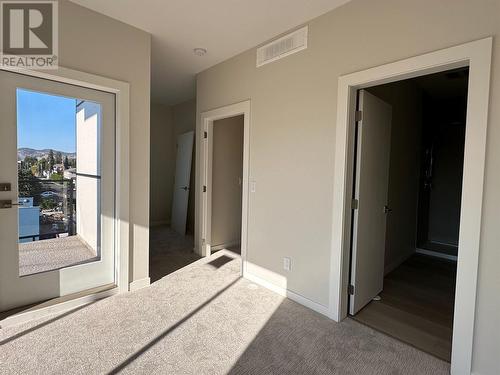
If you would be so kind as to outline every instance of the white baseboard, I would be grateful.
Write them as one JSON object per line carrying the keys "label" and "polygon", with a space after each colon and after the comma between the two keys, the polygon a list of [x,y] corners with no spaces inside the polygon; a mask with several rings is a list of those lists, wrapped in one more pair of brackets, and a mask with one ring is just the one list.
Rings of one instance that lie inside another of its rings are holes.
{"label": "white baseboard", "polygon": [[0,321],[0,328],[2,329],[6,327],[23,323],[36,319],[40,319],[53,314],[61,314],[104,298],[120,293],[117,287],[114,288],[110,289],[76,298],[45,307],[30,310],[10,316]]}
{"label": "white baseboard", "polygon": [[217,245],[213,245],[210,247],[212,252],[224,249],[228,249],[228,248],[240,245],[240,241],[232,241],[234,242],[230,242],[222,244]]}
{"label": "white baseboard", "polygon": [[136,280],[134,281],[129,284],[129,291],[133,291],[147,287],[150,285],[150,277],[147,277],[142,279]]}
{"label": "white baseboard", "polygon": [[455,261],[457,261],[457,256],[446,254],[434,251],[423,249],[417,248],[416,251],[416,253],[440,258]]}
{"label": "white baseboard", "polygon": [[287,289],[276,285],[248,272],[249,271],[244,271],[243,277],[251,281],[280,295],[288,298],[308,308],[328,317],[331,315],[329,311],[328,307],[324,306],[298,294],[291,291]]}

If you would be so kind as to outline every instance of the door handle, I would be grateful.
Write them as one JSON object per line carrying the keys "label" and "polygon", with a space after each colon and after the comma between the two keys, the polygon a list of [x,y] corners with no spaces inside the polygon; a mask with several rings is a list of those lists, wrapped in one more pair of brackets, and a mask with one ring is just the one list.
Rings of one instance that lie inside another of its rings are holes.
{"label": "door handle", "polygon": [[0,200],[0,209],[4,209],[11,208],[14,206],[22,206],[22,204],[17,203],[13,203],[12,200]]}
{"label": "door handle", "polygon": [[186,186],[184,186],[180,188],[183,189],[181,190],[187,191],[190,189]]}
{"label": "door handle", "polygon": [[384,208],[384,213],[391,213],[393,211],[392,208],[388,207],[390,206],[385,205]]}

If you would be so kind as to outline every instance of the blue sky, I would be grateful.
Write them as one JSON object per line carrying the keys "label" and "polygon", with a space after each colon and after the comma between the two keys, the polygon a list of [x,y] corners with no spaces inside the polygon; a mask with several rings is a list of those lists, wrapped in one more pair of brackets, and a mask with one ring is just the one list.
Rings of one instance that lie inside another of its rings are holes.
{"label": "blue sky", "polygon": [[50,149],[67,152],[75,152],[76,146],[76,99],[52,95],[20,89],[17,89],[17,118],[18,140],[18,148]]}

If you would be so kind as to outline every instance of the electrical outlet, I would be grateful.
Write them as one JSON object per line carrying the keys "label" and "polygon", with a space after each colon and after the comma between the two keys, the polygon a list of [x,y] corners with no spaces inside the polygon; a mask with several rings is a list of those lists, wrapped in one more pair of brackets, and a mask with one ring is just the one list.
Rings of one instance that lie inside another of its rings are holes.
{"label": "electrical outlet", "polygon": [[289,257],[285,257],[283,260],[283,266],[284,270],[289,271],[291,271],[291,259]]}

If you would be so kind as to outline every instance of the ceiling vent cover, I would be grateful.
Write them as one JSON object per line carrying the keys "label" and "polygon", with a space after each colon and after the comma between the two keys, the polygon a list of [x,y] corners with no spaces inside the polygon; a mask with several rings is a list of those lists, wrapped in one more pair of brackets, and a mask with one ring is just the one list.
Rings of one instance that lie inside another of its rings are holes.
{"label": "ceiling vent cover", "polygon": [[257,67],[264,65],[305,49],[307,48],[308,28],[307,26],[304,27],[271,42],[257,49]]}

